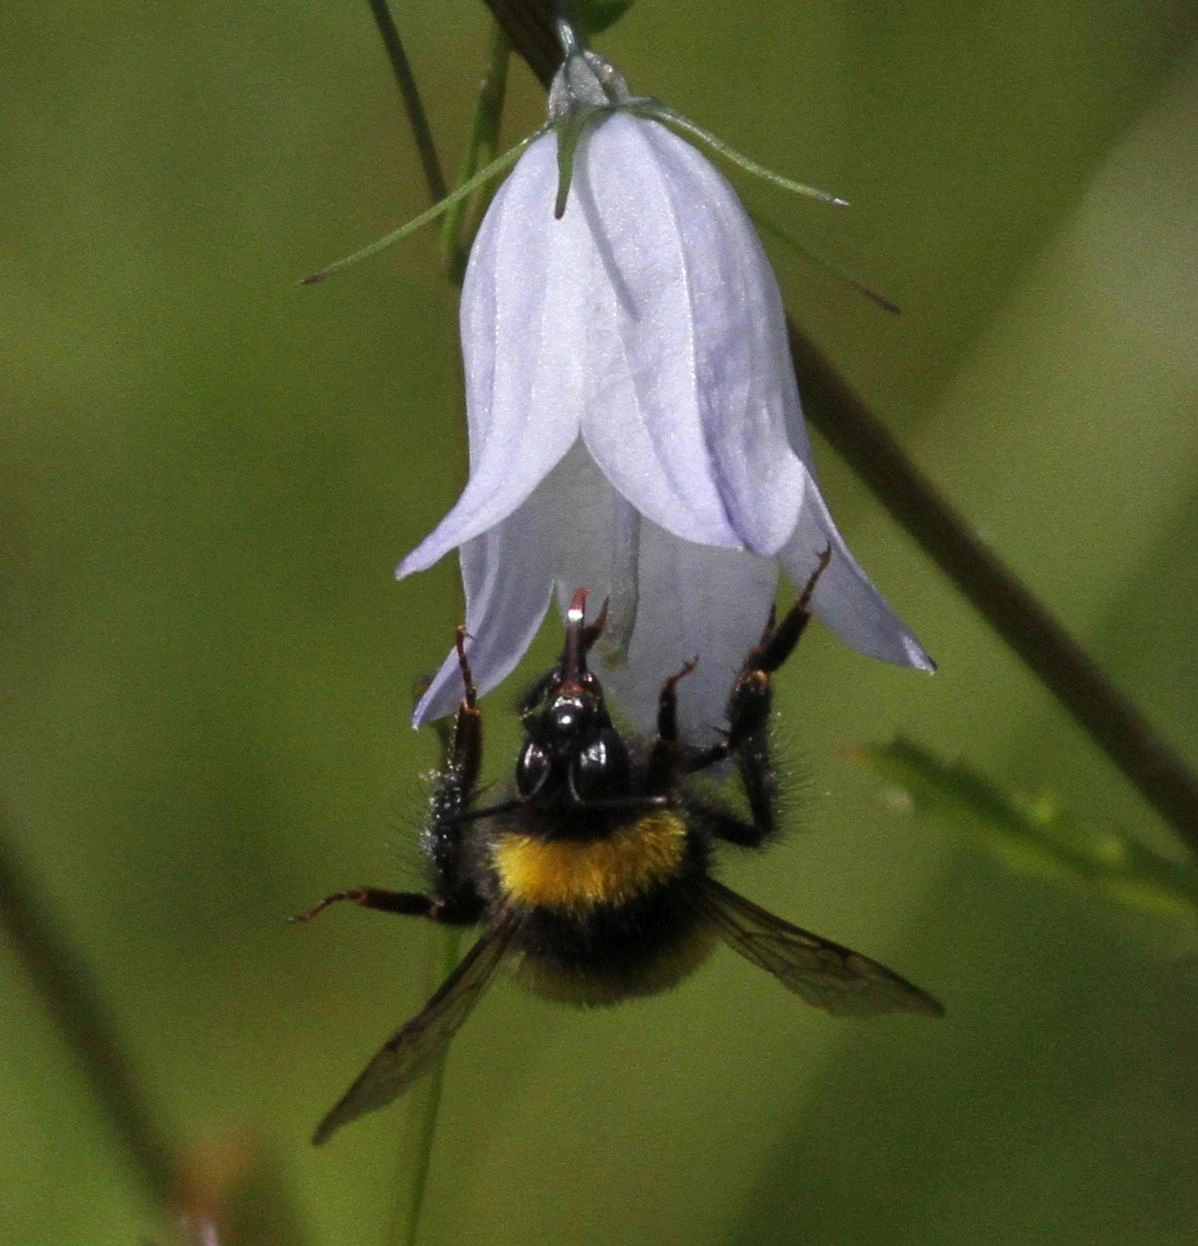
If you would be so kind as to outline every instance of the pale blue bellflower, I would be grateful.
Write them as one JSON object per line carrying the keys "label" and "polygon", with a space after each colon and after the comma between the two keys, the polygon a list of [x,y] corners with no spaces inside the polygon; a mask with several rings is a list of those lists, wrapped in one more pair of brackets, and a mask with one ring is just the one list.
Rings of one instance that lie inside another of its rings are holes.
{"label": "pale blue bellflower", "polygon": [[[679,688],[681,731],[690,742],[710,742],[723,720],[725,698],[739,664],[760,634],[775,596],[779,567],[801,586],[826,546],[833,556],[814,593],[813,612],[845,642],[866,655],[928,671],[935,665],[857,563],[835,526],[818,484],[795,381],[781,296],[758,235],[731,185],[701,153],[660,121],[696,129],[657,102],[630,95],[619,73],[591,51],[574,50],[560,70],[550,95],[550,126],[526,148],[489,207],[469,257],[460,308],[469,440],[470,478],[455,507],[397,569],[400,577],[428,568],[456,547],[460,550],[470,662],[481,692],[495,687],[512,671],[534,636],[555,594],[562,612],[577,588],[588,588],[594,608],[609,599],[608,625],[593,664],[610,697],[637,727],[651,728],[661,681],[697,655],[699,667]],[[450,653],[415,710],[415,724],[451,713],[462,692],[456,654]]]}

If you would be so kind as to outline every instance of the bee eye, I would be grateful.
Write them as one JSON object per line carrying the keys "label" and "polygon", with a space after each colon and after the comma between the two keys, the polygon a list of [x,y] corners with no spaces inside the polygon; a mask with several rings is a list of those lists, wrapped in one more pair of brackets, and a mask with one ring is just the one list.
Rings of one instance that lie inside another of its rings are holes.
{"label": "bee eye", "polygon": [[516,782],[519,793],[526,797],[534,793],[544,784],[550,769],[550,760],[547,752],[538,744],[530,742],[524,746],[518,761],[516,771]]}
{"label": "bee eye", "polygon": [[572,771],[573,788],[578,798],[583,801],[622,795],[627,792],[629,777],[629,762],[627,752],[619,734],[614,728],[605,728],[597,732],[594,739],[577,755]]}

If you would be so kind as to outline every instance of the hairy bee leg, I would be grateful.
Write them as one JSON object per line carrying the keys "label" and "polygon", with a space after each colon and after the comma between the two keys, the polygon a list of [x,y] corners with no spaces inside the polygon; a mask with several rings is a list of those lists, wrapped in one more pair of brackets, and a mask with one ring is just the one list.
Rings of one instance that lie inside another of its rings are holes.
{"label": "hairy bee leg", "polygon": [[431,826],[447,824],[467,809],[475,793],[482,757],[482,724],[481,713],[477,706],[477,691],[464,647],[467,634],[465,627],[458,627],[456,635],[456,646],[463,683],[463,696],[459,703],[453,729],[445,746],[442,768],[437,775],[431,799],[432,811]]}
{"label": "hairy bee leg", "polygon": [[652,793],[664,793],[674,782],[680,770],[677,722],[677,698],[676,687],[679,682],[693,672],[699,659],[695,658],[688,661],[674,674],[664,681],[659,694],[656,738],[652,747],[648,767],[648,784]]}
{"label": "hairy bee leg", "polygon": [[790,655],[796,646],[811,617],[810,604],[816,585],[832,559],[830,546],[825,546],[818,557],[817,564],[796,601],[779,623],[774,623],[773,614],[762,637],[744,663],[744,672],[759,671],[768,675],[776,671]]}
{"label": "hairy bee leg", "polygon": [[288,919],[294,923],[308,923],[332,904],[345,901],[352,902],[366,909],[397,914],[423,917],[431,920],[450,924],[464,919],[457,914],[453,905],[422,893],[404,893],[375,888],[361,887],[330,894],[309,910]]}
{"label": "hairy bee leg", "polygon": [[460,672],[463,680],[464,692],[463,702],[472,708],[476,705],[477,693],[468,659],[465,650],[465,640],[471,637],[464,625],[458,625],[455,636],[455,648],[457,653]]}
{"label": "hairy bee leg", "polygon": [[466,922],[478,920],[484,905],[473,884],[467,858],[466,839],[469,813],[476,798],[482,759],[482,716],[477,704],[477,692],[465,648],[466,628],[458,627],[455,641],[463,684],[463,693],[441,766],[433,781],[424,833],[425,845],[435,871],[436,912],[426,914],[435,920]]}
{"label": "hairy bee leg", "polygon": [[657,735],[660,742],[676,744],[678,739],[677,726],[677,684],[696,669],[698,662],[697,657],[688,661],[674,674],[665,680],[659,695],[657,726]]}
{"label": "hairy bee leg", "polygon": [[686,766],[689,773],[703,770],[729,757],[733,758],[750,807],[752,822],[748,824],[727,815],[712,818],[714,833],[735,843],[757,846],[775,830],[779,783],[772,759],[768,732],[772,701],[771,677],[793,652],[811,616],[810,604],[816,585],[831,560],[830,545],[820,553],[817,564],[792,608],[776,623],[773,611],[761,638],[748,655],[730,693],[727,707],[728,725],[724,741],[692,757]]}
{"label": "hairy bee leg", "polygon": [[717,838],[741,847],[759,848],[774,830],[774,821],[771,815],[762,823],[756,823],[737,817],[726,810],[708,802],[690,800],[690,806],[701,819],[708,831]]}
{"label": "hairy bee leg", "polygon": [[727,707],[728,726],[723,742],[692,755],[686,767],[688,773],[698,772],[728,758],[750,737],[761,732],[768,722],[772,699],[769,676],[775,672],[794,650],[810,618],[810,604],[815,586],[832,558],[829,545],[820,554],[816,567],[795,603],[778,624],[773,606],[762,637],[747,656],[730,694]]}
{"label": "hairy bee leg", "polygon": [[361,887],[329,894],[311,909],[290,919],[293,923],[308,923],[335,902],[349,902],[377,911],[421,917],[450,925],[476,921],[482,909],[482,899],[476,895],[464,867],[460,832],[453,824],[454,817],[467,809],[474,796],[481,763],[482,736],[481,715],[477,707],[477,692],[465,651],[466,628],[458,627],[455,641],[464,689],[452,731],[440,731],[443,757],[430,798],[431,814],[426,832],[436,870],[438,895]]}

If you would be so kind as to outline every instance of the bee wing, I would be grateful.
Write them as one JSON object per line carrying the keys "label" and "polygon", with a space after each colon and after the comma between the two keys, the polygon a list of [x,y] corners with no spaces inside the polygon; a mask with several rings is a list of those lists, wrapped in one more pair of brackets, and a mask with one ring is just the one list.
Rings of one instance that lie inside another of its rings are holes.
{"label": "bee wing", "polygon": [[378,1052],[348,1090],[322,1120],[313,1135],[314,1145],[324,1143],[338,1128],[364,1114],[386,1106],[434,1068],[456,1033],[466,1020],[504,956],[513,931],[511,919],[503,919],[484,932],[419,1014],[406,1023]]}
{"label": "bee wing", "polygon": [[809,1003],[833,1015],[865,1017],[895,1012],[908,1012],[932,1016],[943,1016],[944,1008],[936,999],[880,964],[852,950],[785,922],[710,878],[703,878],[691,891],[692,902],[732,949],[776,977],[782,984]]}

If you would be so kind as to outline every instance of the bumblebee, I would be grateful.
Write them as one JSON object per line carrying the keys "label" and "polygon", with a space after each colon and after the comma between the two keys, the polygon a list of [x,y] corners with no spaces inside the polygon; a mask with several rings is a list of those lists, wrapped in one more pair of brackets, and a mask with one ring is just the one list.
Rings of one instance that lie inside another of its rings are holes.
{"label": "bumblebee", "polygon": [[[779,623],[772,618],[735,678],[727,703],[727,723],[719,743],[699,749],[679,740],[676,685],[695,667],[692,660],[663,682],[653,739],[635,741],[613,726],[599,681],[587,668],[587,654],[601,634],[606,611],[587,623],[585,590],[577,592],[568,611],[564,652],[559,663],[534,683],[519,705],[525,734],[510,796],[493,804],[479,804],[483,724],[460,628],[456,643],[464,690],[441,769],[435,775],[423,842],[434,876],[429,893],[396,892],[366,887],[335,893],[295,920],[306,921],[339,900],[452,925],[483,927],[482,934],[426,1006],[391,1037],[319,1125],[312,1140],[321,1144],[345,1123],[389,1103],[433,1069],[501,964],[507,961],[528,986],[551,999],[603,1005],[664,990],[692,971],[721,940],[809,1003],[835,1015],[867,1017],[898,1011],[939,1017],[944,1009],[934,998],[877,962],[771,915],[717,881],[710,872],[717,844],[761,847],[775,832],[780,787],[770,748],[771,676],[793,651],[808,621],[812,592],[831,555],[826,549],[798,600]],[[727,760],[734,768],[751,816],[746,820],[691,778]]]}

